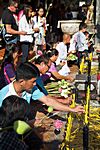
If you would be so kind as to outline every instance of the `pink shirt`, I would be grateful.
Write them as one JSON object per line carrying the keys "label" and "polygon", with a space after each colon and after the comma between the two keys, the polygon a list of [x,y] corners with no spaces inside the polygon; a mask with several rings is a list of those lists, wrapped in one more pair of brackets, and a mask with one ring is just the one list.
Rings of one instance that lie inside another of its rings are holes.
{"label": "pink shirt", "polygon": [[57,70],[55,65],[52,61],[52,63],[50,67],[49,72],[53,73],[51,72],[57,72]]}

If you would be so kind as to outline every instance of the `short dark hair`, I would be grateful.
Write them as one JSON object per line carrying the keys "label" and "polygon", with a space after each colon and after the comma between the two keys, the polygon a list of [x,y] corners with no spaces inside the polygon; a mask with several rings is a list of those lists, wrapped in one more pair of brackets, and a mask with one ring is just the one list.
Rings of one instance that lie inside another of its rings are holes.
{"label": "short dark hair", "polygon": [[29,62],[24,62],[26,63],[22,63],[17,67],[16,74],[16,79],[17,81],[21,79],[28,80],[32,79],[33,78],[38,78],[40,75],[40,73],[37,67],[33,64]]}
{"label": "short dark hair", "polygon": [[17,3],[19,3],[19,1],[17,0],[9,0],[9,6],[13,6]]}
{"label": "short dark hair", "polygon": [[83,22],[81,22],[79,26],[79,30],[83,30],[81,29],[87,28],[87,24]]}
{"label": "short dark hair", "polygon": [[30,110],[30,104],[28,104],[28,102],[26,100],[15,95],[12,95],[7,97],[3,100],[2,105],[1,109],[0,107],[1,112],[3,112],[0,116],[0,118],[4,119],[3,120],[1,124],[0,125],[0,126],[5,127],[6,127],[13,124],[13,122],[17,120],[21,120],[26,121],[29,116],[31,108]]}

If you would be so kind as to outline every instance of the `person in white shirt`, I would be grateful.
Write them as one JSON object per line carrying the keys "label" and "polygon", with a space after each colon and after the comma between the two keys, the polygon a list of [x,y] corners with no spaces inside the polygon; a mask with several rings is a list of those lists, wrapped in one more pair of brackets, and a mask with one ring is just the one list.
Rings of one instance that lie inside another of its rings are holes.
{"label": "person in white shirt", "polygon": [[32,11],[32,7],[27,5],[24,6],[24,11],[23,15],[19,21],[19,31],[26,31],[27,33],[27,35],[23,36],[24,35],[20,35],[20,39],[22,52],[22,62],[26,62],[28,58],[28,54],[29,48],[33,41],[32,32],[33,34],[32,24],[30,19],[31,17]]}
{"label": "person in white shirt", "polygon": [[37,48],[37,50],[42,50],[46,48],[45,36],[46,30],[46,18],[44,16],[44,8],[40,6],[38,9],[37,13],[38,14],[34,16],[33,19],[33,24],[34,28],[38,28],[39,30],[39,32],[34,34],[35,40],[35,45]]}
{"label": "person in white shirt", "polygon": [[33,36],[34,32],[38,32],[40,30],[37,28],[33,28],[33,25],[31,21],[32,11],[32,7],[28,5],[24,5],[23,15],[22,16],[19,21],[19,31],[26,31],[27,34],[23,36],[24,35],[20,35],[20,39],[22,52],[22,62],[23,62],[27,61],[28,57],[28,53],[30,48],[32,47],[33,41]]}
{"label": "person in white shirt", "polygon": [[75,51],[78,57],[78,65],[80,65],[81,60],[83,56],[83,55],[87,55],[88,53],[88,45],[86,37],[84,33],[85,32],[87,27],[86,23],[82,22],[81,22],[79,26],[79,31],[77,32],[73,35],[71,41],[70,39],[70,44],[68,53],[73,53],[74,52],[75,54]]}
{"label": "person in white shirt", "polygon": [[70,35],[66,34],[64,34],[63,37],[63,41],[58,43],[56,47],[57,51],[58,49],[59,54],[58,58],[56,62],[56,65],[59,65],[60,62],[67,59],[67,45],[66,44],[70,43]]}
{"label": "person in white shirt", "polygon": [[70,42],[70,35],[69,35],[65,33],[63,36],[63,41],[58,43],[56,47],[56,49],[57,49],[59,53],[58,57],[56,61],[56,65],[60,65],[60,63],[63,63],[64,64],[62,68],[59,73],[62,75],[64,75],[64,76],[69,74],[70,72],[70,70],[67,64],[67,44],[71,43]]}
{"label": "person in white shirt", "polygon": [[87,27],[86,23],[81,22],[79,26],[79,30],[77,34],[77,42],[76,47],[78,59],[78,64],[79,66],[82,58],[82,57],[87,55],[88,53],[88,46],[86,37],[84,33],[85,32]]}
{"label": "person in white shirt", "polygon": [[72,35],[72,37],[70,41],[70,45],[69,48],[68,53],[72,53],[73,51],[76,52],[76,48],[77,40],[77,36],[78,32],[76,32],[76,33]]}

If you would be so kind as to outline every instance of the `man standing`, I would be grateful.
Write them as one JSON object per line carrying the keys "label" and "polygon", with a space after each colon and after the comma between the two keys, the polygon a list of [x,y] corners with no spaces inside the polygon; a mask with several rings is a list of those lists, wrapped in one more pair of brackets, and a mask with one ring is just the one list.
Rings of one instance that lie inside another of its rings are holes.
{"label": "man standing", "polygon": [[27,33],[23,31],[18,31],[18,27],[15,17],[14,19],[14,14],[18,8],[18,2],[15,0],[9,0],[9,4],[7,8],[8,9],[5,9],[2,15],[2,23],[4,24],[4,28],[3,35],[5,41],[7,45],[15,43],[13,44],[16,44],[18,40],[18,35],[24,35]]}
{"label": "man standing", "polygon": [[78,65],[80,68],[80,64],[83,56],[87,56],[88,52],[88,46],[85,34],[83,33],[86,32],[87,27],[86,23],[82,22],[81,22],[79,26],[79,30],[77,34],[77,42],[76,46],[78,59]]}

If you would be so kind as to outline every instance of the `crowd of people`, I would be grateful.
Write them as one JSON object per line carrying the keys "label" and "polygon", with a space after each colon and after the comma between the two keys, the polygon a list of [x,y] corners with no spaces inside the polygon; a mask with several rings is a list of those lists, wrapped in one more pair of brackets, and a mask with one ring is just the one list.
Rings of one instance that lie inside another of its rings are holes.
{"label": "crowd of people", "polygon": [[[74,79],[70,72],[70,69],[67,62],[67,56],[74,51],[78,57],[78,66],[80,65],[81,59],[83,55],[88,55],[88,53],[93,52],[93,48],[91,49],[88,47],[90,46],[88,32],[86,32],[86,25],[83,21],[79,26],[79,31],[72,36],[67,34],[63,34],[63,40],[49,45],[49,48],[47,48],[46,35],[47,26],[46,25],[46,18],[44,14],[44,9],[41,5],[37,11],[32,9],[32,6],[25,4],[21,10],[16,14],[18,7],[19,3],[14,0],[10,0],[8,7],[4,11],[2,15],[2,22],[4,25],[3,33],[3,37],[5,42],[5,53],[3,61],[1,66],[0,81],[0,128],[2,129],[0,132],[0,137],[2,142],[2,146],[4,150],[6,150],[6,144],[4,147],[5,139],[6,135],[6,142],[10,145],[9,149],[12,149],[14,143],[19,144],[20,149],[28,149],[27,145],[19,141],[18,137],[13,129],[2,130],[13,124],[17,120],[22,120],[26,121],[24,116],[27,115],[32,120],[29,106],[31,105],[30,101],[35,101],[33,102],[39,101],[48,106],[52,106],[55,109],[60,111],[78,113],[84,113],[84,107],[80,105],[76,106],[72,108],[68,105],[71,104],[72,99],[69,96],[67,99],[59,98],[55,98],[49,95],[47,91],[44,86],[51,77],[57,81],[63,79],[67,80],[72,83]],[[33,59],[29,60],[28,58],[30,50],[35,54]],[[68,9],[68,14],[65,15],[68,17],[73,17],[70,13],[70,9]],[[10,135],[13,139],[9,140]]]}

